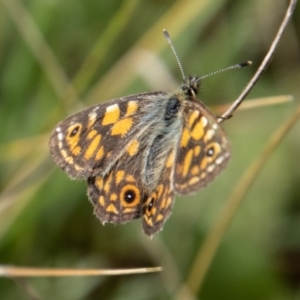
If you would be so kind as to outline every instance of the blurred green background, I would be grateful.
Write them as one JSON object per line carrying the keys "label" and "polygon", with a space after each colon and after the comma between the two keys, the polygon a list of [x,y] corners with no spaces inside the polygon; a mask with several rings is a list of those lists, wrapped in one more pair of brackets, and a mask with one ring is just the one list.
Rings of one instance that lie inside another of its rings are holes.
{"label": "blurred green background", "polygon": [[[0,6],[0,189],[0,264],[23,266],[60,268],[123,268],[163,266],[163,273],[108,277],[50,278],[32,279],[25,281],[41,299],[183,299],[180,295],[205,240],[239,181],[279,127],[286,122],[299,107],[300,91],[300,11],[298,7],[283,37],[272,64],[247,98],[293,95],[295,100],[284,104],[239,111],[223,125],[232,143],[233,153],[231,161],[225,172],[206,188],[189,197],[177,197],[173,212],[162,231],[151,240],[142,233],[141,219],[121,226],[103,225],[96,219],[86,195],[86,182],[72,181],[51,160],[48,150],[48,140],[51,131],[59,121],[84,107],[129,94],[161,89],[168,90],[177,87],[181,80],[181,75],[173,54],[162,33],[162,28],[167,28],[187,74],[203,75],[230,65],[248,60],[253,60],[253,66],[241,70],[229,71],[203,80],[200,97],[208,107],[232,102],[239,94],[254,73],[273,39],[287,6],[287,1],[279,0],[150,1],[38,0],[0,0]],[[300,299],[300,125],[296,124],[280,143],[276,151],[272,154],[236,213],[198,293],[189,295],[189,299]],[[0,283],[0,299],[31,299],[13,280],[1,278]]]}

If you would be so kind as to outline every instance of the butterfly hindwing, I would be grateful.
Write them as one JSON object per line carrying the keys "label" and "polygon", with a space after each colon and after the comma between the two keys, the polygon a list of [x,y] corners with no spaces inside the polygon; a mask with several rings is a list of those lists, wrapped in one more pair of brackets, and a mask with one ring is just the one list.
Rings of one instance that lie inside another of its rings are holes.
{"label": "butterfly hindwing", "polygon": [[175,154],[174,148],[169,154],[165,163],[163,171],[160,177],[159,183],[149,196],[144,206],[143,221],[143,230],[147,235],[151,236],[159,231],[161,231],[165,222],[171,214],[174,202],[174,191],[172,183],[173,179],[173,175]]}
{"label": "butterfly hindwing", "polygon": [[175,170],[174,181],[174,187],[176,192],[180,194],[188,194],[196,191],[210,182],[225,168],[230,156],[230,146],[226,134],[219,124],[215,116],[199,102],[191,101],[192,107],[186,112],[184,125],[178,147]]}
{"label": "butterfly hindwing", "polygon": [[88,195],[94,207],[94,212],[104,225],[107,222],[120,224],[121,223],[125,223],[134,219],[142,217],[143,211],[143,204],[147,196],[141,182],[138,177],[129,174],[125,174],[124,170],[120,169],[118,170],[114,170],[104,177],[92,177],[88,178]]}
{"label": "butterfly hindwing", "polygon": [[111,168],[109,172],[104,176],[88,177],[88,195],[94,207],[94,211],[96,215],[101,221],[103,223],[109,222],[114,223],[124,223],[142,216],[143,214],[143,206],[150,192],[146,179],[146,171],[147,155],[145,155],[149,150],[149,146],[145,148],[140,148],[140,151],[125,152]]}
{"label": "butterfly hindwing", "polygon": [[97,176],[88,178],[88,195],[94,207],[94,213],[100,219],[103,224],[107,222],[116,223],[124,223],[143,216],[143,228],[145,233],[150,236],[163,228],[163,225],[171,213],[174,201],[174,192],[172,184],[173,171],[174,167],[175,150],[171,149],[167,156],[163,156],[164,162],[164,168],[159,178],[159,182],[151,192],[145,183],[147,177],[141,170],[146,160],[143,162],[141,153],[137,154],[135,158],[124,157],[115,169],[114,167],[105,177]]}

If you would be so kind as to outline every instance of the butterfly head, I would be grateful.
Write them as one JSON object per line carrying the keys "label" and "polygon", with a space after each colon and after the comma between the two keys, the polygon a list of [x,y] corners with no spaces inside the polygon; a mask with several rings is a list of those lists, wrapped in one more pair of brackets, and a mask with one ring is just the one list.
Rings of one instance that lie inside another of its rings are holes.
{"label": "butterfly head", "polygon": [[184,77],[183,83],[180,88],[181,89],[183,93],[185,98],[187,99],[191,98],[196,99],[196,95],[197,96],[200,84],[200,78],[195,76],[190,76],[185,78]]}

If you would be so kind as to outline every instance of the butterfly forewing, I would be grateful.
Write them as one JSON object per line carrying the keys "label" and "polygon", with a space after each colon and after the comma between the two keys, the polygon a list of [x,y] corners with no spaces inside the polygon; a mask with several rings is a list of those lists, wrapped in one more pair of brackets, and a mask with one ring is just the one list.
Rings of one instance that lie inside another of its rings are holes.
{"label": "butterfly forewing", "polygon": [[[160,92],[154,92],[135,95],[112,100],[102,104],[93,106],[71,116],[59,123],[53,131],[49,142],[51,155],[58,166],[66,172],[71,178],[85,178],[100,175],[105,175],[118,159],[127,151],[128,147],[134,150],[134,139],[136,139],[142,134],[147,134],[140,129],[140,120],[147,111],[144,106],[166,93]],[[143,125],[145,130],[152,124],[148,123]]]}
{"label": "butterfly forewing", "polygon": [[188,194],[196,191],[210,182],[225,168],[230,156],[230,146],[226,134],[219,124],[216,118],[201,102],[192,101],[188,111],[185,112],[185,121],[178,147],[175,170],[174,181],[174,187],[176,192],[180,194]]}

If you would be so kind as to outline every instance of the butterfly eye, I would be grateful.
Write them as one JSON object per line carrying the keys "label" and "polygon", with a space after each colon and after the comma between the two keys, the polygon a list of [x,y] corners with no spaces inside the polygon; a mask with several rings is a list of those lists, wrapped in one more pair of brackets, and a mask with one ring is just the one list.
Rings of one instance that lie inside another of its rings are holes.
{"label": "butterfly eye", "polygon": [[136,198],[136,194],[135,191],[128,189],[130,190],[127,190],[124,194],[124,201],[125,201],[130,204],[130,203],[134,202],[135,198]]}
{"label": "butterfly eye", "polygon": [[176,98],[171,98],[168,102],[166,109],[165,118],[165,120],[169,120],[176,115],[180,107],[180,101]]}
{"label": "butterfly eye", "polygon": [[214,155],[214,151],[215,152],[213,147],[210,147],[207,151],[207,156],[213,157],[212,156]]}
{"label": "butterfly eye", "polygon": [[133,207],[138,204],[141,200],[141,196],[140,191],[135,185],[130,184],[123,187],[120,194],[120,198],[123,206],[126,207]]}

